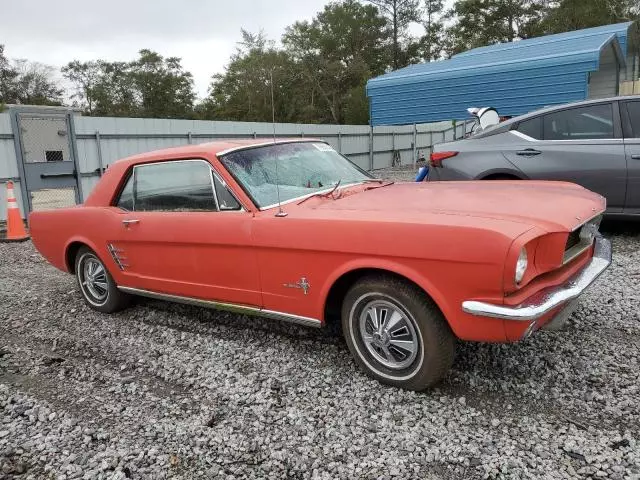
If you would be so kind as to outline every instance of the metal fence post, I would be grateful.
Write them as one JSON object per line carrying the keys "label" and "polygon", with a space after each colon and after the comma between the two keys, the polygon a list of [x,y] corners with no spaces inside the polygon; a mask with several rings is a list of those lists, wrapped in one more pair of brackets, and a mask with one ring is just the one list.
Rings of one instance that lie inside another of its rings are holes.
{"label": "metal fence post", "polygon": [[414,167],[416,166],[417,156],[417,126],[415,122],[413,125],[413,129],[412,158],[412,163]]}
{"label": "metal fence post", "polygon": [[82,183],[82,178],[80,169],[78,152],[77,145],[77,139],[76,137],[74,115],[71,112],[66,114],[69,127],[70,149],[71,150],[74,162],[74,167],[77,173],[77,184],[78,192],[77,196],[79,203],[84,202],[84,195]]}
{"label": "metal fence post", "polygon": [[[392,134],[392,147],[391,158],[391,162],[390,166],[394,167],[395,165],[395,155],[396,151],[395,144],[395,131],[393,131]],[[400,163],[401,166],[401,160],[399,163]]]}
{"label": "metal fence post", "polygon": [[340,131],[338,131],[338,152],[341,153],[342,153],[342,135]]}
{"label": "metal fence post", "polygon": [[187,135],[188,144],[192,144],[192,132],[188,132]]}
{"label": "metal fence post", "polygon": [[430,153],[433,151],[433,133],[431,130],[429,133],[429,144],[428,146]]}
{"label": "metal fence post", "polygon": [[257,137],[257,133],[254,131],[252,135],[253,135],[253,139],[256,139]]}
{"label": "metal fence post", "polygon": [[10,110],[10,119],[14,142],[14,147],[20,181],[20,189],[22,197],[22,201],[24,217],[28,222],[28,215],[32,210],[32,204],[31,197],[26,184],[26,177],[20,126],[18,116],[18,112],[14,110]]}
{"label": "metal fence post", "polygon": [[373,150],[374,145],[373,126],[370,126],[369,137],[369,170],[373,170],[374,153]]}
{"label": "metal fence post", "polygon": [[97,129],[95,133],[96,143],[97,155],[99,170],[99,175],[102,176],[104,168],[102,152],[100,132]]}

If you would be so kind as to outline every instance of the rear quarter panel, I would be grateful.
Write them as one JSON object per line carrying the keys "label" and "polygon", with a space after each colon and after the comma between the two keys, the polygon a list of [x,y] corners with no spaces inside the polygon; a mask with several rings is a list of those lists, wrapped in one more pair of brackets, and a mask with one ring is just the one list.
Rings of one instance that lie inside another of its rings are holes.
{"label": "rear quarter panel", "polygon": [[472,138],[438,145],[434,146],[434,151],[455,151],[459,152],[457,156],[447,159],[442,162],[444,169],[433,168],[433,180],[482,179],[490,175],[502,174],[514,176],[520,179],[527,179],[526,175],[503,154],[506,145],[513,145],[517,143],[510,133],[502,133],[491,136],[480,138]]}
{"label": "rear quarter panel", "polygon": [[80,242],[87,245],[98,254],[101,259],[106,262],[108,257],[106,246],[100,239],[104,237],[104,231],[108,223],[108,212],[106,208],[78,206],[72,208],[35,212],[31,213],[29,217],[29,223],[32,240],[34,245],[44,258],[57,268],[66,272],[70,272],[74,266],[67,263],[66,254],[68,247],[75,242]]}

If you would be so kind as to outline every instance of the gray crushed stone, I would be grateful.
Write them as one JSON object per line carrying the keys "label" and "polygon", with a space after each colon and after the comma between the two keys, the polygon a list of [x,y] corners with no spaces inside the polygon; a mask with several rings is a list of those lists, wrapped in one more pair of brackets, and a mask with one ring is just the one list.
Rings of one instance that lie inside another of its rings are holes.
{"label": "gray crushed stone", "polygon": [[419,394],[382,386],[357,370],[342,339],[324,332],[197,308],[141,299],[128,311],[109,316],[90,310],[81,299],[72,277],[49,266],[29,243],[0,245],[0,478],[13,479],[246,478],[381,479],[581,478],[640,479],[640,226],[609,231],[615,250],[613,266],[589,292],[563,332],[542,332],[525,342],[511,345],[461,344],[452,372],[438,388]]}

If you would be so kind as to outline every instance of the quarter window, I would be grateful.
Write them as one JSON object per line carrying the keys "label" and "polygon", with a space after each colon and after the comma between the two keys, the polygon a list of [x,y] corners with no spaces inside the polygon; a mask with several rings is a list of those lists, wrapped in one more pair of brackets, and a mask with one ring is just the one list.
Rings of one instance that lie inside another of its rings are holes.
{"label": "quarter window", "polygon": [[598,104],[564,110],[548,114],[544,116],[544,140],[574,140],[597,139],[610,139],[614,137],[613,113],[611,104]]}
{"label": "quarter window", "polygon": [[632,102],[629,102],[626,104],[629,117],[631,124],[633,138],[640,138],[640,101],[636,101]]}
{"label": "quarter window", "polygon": [[230,210],[240,210],[241,206],[234,196],[231,193],[228,189],[218,177],[218,175],[214,174],[214,182],[218,200],[219,208],[221,211]]}
{"label": "quarter window", "polygon": [[125,210],[130,211],[134,210],[133,185],[133,175],[130,175],[120,195],[120,197],[117,203],[117,206]]}
{"label": "quarter window", "polygon": [[520,122],[516,130],[521,133],[535,139],[540,139],[542,132],[542,117],[537,117]]}

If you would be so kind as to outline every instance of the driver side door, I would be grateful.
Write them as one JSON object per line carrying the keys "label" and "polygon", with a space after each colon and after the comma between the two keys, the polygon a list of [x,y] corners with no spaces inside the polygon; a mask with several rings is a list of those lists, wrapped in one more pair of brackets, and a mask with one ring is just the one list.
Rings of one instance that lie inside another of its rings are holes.
{"label": "driver side door", "polygon": [[109,249],[120,259],[121,273],[125,280],[124,286],[157,293],[259,307],[262,302],[256,256],[252,236],[252,214],[246,212],[212,169],[211,165],[205,159],[181,159],[137,165],[133,168],[117,202],[119,212]]}

